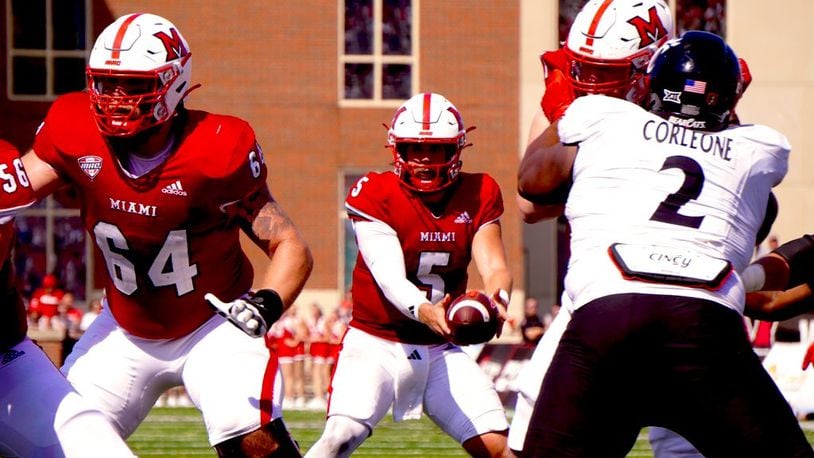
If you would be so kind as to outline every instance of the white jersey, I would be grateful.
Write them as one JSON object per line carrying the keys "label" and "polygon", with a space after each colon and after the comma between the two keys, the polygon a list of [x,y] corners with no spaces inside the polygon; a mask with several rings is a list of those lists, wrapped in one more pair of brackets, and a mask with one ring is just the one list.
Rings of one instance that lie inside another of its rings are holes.
{"label": "white jersey", "polygon": [[[771,188],[780,183],[787,171],[790,148],[786,137],[771,128],[756,125],[734,126],[720,132],[707,132],[684,127],[681,120],[670,122],[626,101],[597,95],[577,98],[559,121],[559,137],[564,144],[579,144],[573,170],[573,183],[564,212],[571,226],[571,253],[565,287],[576,308],[599,297],[622,293],[646,293],[697,297],[715,301],[742,313],[745,293],[738,274],[749,262],[754,249],[756,234],[763,220]],[[620,264],[611,258],[609,247],[618,243],[628,250],[630,261],[644,265],[644,270],[665,268],[667,273],[699,278],[720,267],[721,260],[729,261],[734,269],[721,269],[721,274],[730,271],[714,288],[690,287],[667,283],[626,279]]]}

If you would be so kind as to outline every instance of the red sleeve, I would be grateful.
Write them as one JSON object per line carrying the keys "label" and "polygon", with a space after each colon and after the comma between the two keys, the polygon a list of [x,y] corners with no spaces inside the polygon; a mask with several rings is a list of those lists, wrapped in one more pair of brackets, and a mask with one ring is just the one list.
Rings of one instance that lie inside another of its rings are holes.
{"label": "red sleeve", "polygon": [[[89,129],[97,129],[88,107],[90,103],[86,93],[69,93],[56,99],[49,109],[43,122],[37,130],[32,148],[39,158],[50,165],[61,175],[66,168],[65,157],[60,151],[84,150],[90,134]],[[99,136],[98,130],[91,133]]]}
{"label": "red sleeve", "polygon": [[502,194],[499,186],[495,180],[489,175],[483,174],[483,179],[481,189],[481,196],[482,208],[478,213],[481,217],[477,224],[478,227],[498,219],[502,216],[504,209]]}
{"label": "red sleeve", "polygon": [[247,123],[236,118],[227,117],[223,123],[223,132],[216,137],[216,142],[227,142],[218,149],[229,151],[229,154],[221,155],[209,164],[208,171],[218,182],[212,186],[217,190],[217,196],[221,210],[231,218],[237,216],[252,222],[258,211],[272,198],[266,181],[268,173],[263,152],[256,140],[254,131]]}
{"label": "red sleeve", "polygon": [[369,221],[380,221],[390,224],[388,210],[388,198],[390,181],[386,180],[384,174],[371,172],[359,179],[349,191],[345,204],[348,215],[352,220],[358,221],[362,220]]}
{"label": "red sleeve", "polygon": [[29,206],[35,202],[35,198],[21,160],[18,150],[12,145],[0,139],[0,219],[4,218],[13,217],[17,211]]}

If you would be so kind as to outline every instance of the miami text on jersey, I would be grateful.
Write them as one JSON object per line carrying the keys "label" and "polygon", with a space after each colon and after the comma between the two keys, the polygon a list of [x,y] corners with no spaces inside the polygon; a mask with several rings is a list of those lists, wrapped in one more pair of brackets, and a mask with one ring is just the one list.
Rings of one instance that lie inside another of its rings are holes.
{"label": "miami text on jersey", "polygon": [[146,216],[155,217],[157,212],[157,206],[151,205],[147,205],[137,202],[133,202],[110,198],[111,209],[127,213],[136,214]]}
{"label": "miami text on jersey", "polygon": [[456,233],[454,232],[425,231],[421,231],[420,236],[420,242],[455,242]]}

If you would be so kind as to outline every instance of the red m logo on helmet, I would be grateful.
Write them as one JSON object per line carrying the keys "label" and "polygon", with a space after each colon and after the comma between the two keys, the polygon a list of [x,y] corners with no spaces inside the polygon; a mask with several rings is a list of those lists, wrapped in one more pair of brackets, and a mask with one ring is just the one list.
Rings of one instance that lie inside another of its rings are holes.
{"label": "red m logo on helmet", "polygon": [[649,18],[647,19],[637,16],[627,21],[636,28],[640,38],[640,48],[645,47],[655,42],[659,39],[667,35],[667,31],[657,13],[655,5],[648,10]]}
{"label": "red m logo on helmet", "polygon": [[161,40],[166,50],[166,59],[168,62],[179,58],[185,56],[188,52],[180,36],[175,28],[170,29],[171,36],[162,31],[155,33],[154,36]]}

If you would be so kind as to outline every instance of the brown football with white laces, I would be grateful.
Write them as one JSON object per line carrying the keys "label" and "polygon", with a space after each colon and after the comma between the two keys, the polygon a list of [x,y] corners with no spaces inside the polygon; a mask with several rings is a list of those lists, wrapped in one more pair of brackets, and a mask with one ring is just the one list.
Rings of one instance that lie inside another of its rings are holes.
{"label": "brown football with white laces", "polygon": [[498,310],[489,297],[481,292],[472,290],[453,300],[447,309],[446,318],[447,323],[452,333],[452,342],[461,345],[468,345],[488,342],[495,336],[498,324]]}

